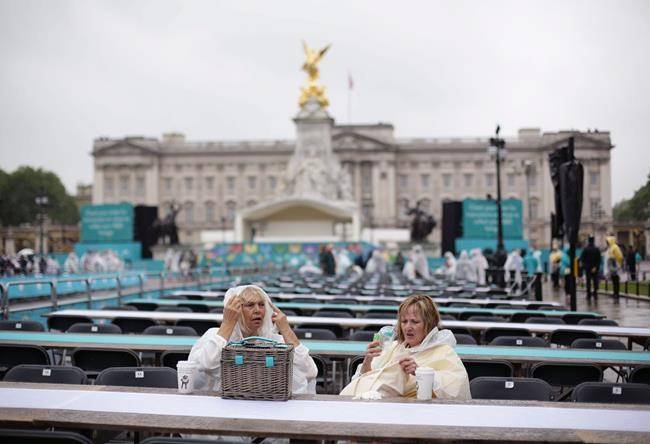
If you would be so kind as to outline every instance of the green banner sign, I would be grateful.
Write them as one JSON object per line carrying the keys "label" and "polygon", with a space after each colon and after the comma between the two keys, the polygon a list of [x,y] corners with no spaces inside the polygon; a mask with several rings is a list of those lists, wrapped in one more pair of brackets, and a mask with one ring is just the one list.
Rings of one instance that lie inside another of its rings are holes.
{"label": "green banner sign", "polygon": [[[496,201],[492,200],[487,200],[465,199],[463,202],[463,238],[468,239],[483,239],[496,238],[497,234],[497,208]],[[522,206],[521,200],[515,199],[507,199],[502,201],[503,236],[507,239],[523,239]]]}
{"label": "green banner sign", "polygon": [[83,243],[96,242],[112,242],[133,241],[133,226],[134,222],[133,205],[125,203],[123,204],[86,205],[81,208],[81,240]]}

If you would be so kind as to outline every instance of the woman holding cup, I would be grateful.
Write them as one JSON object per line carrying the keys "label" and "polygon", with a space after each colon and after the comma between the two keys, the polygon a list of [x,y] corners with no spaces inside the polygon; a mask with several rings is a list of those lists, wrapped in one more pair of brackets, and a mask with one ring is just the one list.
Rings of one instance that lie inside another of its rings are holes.
{"label": "woman holding cup", "polygon": [[237,341],[250,336],[260,336],[284,343],[291,343],[294,347],[292,381],[292,393],[296,394],[315,393],[315,387],[317,368],[307,349],[299,340],[291,328],[285,314],[273,305],[267,293],[258,286],[246,285],[229,289],[224,298],[224,307],[223,318],[220,328],[210,328],[193,346],[188,359],[197,369],[197,378],[194,388],[198,390],[221,390],[221,352],[229,341]]}
{"label": "woman holding cup", "polygon": [[451,330],[439,330],[440,315],[436,305],[430,297],[421,295],[413,295],[404,300],[399,308],[394,341],[387,343],[382,349],[380,340],[369,343],[363,361],[358,367],[352,381],[342,390],[341,395],[374,398],[368,395],[377,393],[383,397],[417,397],[421,399],[441,398],[448,399],[471,399],[467,373],[460,359],[453,348],[456,342]]}

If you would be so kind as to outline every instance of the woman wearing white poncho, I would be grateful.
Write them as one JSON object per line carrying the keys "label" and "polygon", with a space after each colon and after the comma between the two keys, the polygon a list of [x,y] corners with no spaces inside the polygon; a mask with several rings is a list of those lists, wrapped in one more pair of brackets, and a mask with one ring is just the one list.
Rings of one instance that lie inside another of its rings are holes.
{"label": "woman wearing white poncho", "polygon": [[374,341],[369,344],[365,353],[364,360],[358,367],[352,380],[339,394],[372,399],[379,397],[416,397],[416,387],[415,372],[418,367],[426,367],[434,369],[433,398],[462,400],[471,399],[468,376],[462,362],[454,350],[456,341],[451,330],[439,330],[437,326],[440,320],[438,309],[432,299],[427,296],[415,295],[403,300],[398,312],[398,322],[396,328],[396,340],[382,348],[379,341]]}
{"label": "woman wearing white poncho", "polygon": [[315,384],[317,373],[317,368],[306,347],[302,345],[292,330],[285,315],[273,305],[269,296],[258,286],[248,285],[229,289],[224,298],[224,313],[221,328],[211,328],[202,336],[192,348],[188,360],[198,367],[198,375],[195,388],[199,390],[221,390],[221,351],[229,341],[237,341],[249,336],[259,336],[294,345],[292,392],[296,394],[315,394]]}

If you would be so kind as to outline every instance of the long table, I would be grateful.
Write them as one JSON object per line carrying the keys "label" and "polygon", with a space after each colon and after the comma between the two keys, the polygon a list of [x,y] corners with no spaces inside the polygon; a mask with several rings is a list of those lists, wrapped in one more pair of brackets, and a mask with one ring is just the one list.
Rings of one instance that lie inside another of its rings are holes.
{"label": "long table", "polygon": [[[33,332],[0,331],[0,344],[37,345],[48,348],[70,349],[80,347],[90,347],[112,349],[128,349],[138,351],[152,351],[159,352],[171,350],[178,351],[188,351],[199,338],[187,336],[132,335],[110,334],[70,333]],[[650,352],[550,348],[514,347],[477,345],[455,345],[456,352],[463,359],[488,360],[505,360],[516,363],[551,362],[584,363],[613,366],[625,366],[650,365]],[[330,357],[350,357],[362,355],[368,343],[357,341],[326,341],[305,339],[301,341],[313,354]]]}
{"label": "long table", "polygon": [[[595,312],[588,312],[561,310],[528,310],[524,307],[521,309],[506,309],[471,307],[439,307],[440,313],[455,314],[461,314],[465,312],[480,313],[487,315],[493,315],[508,316],[518,313],[528,313],[551,317],[561,317],[566,314],[571,314],[582,315],[597,318],[604,318],[602,314]],[[345,304],[294,302],[278,302],[274,304],[279,308],[284,309],[294,309],[310,311],[334,309],[346,309],[358,313],[365,313],[371,310],[382,311],[391,311],[396,313],[399,307],[394,305],[364,304]],[[165,299],[135,299],[127,302],[127,304],[132,304],[153,303],[159,306],[174,306],[183,305],[188,306],[195,305],[216,308],[225,306],[222,301],[200,301]]]}
{"label": "long table", "polygon": [[320,395],[297,396],[287,402],[230,400],[207,393],[180,395],[175,390],[41,384],[0,383],[0,424],[32,427],[51,426],[66,428],[94,428],[164,432],[286,437],[308,439],[341,439],[425,442],[459,440],[589,442],[637,442],[650,440],[650,407],[633,405],[557,404],[540,402],[494,401],[453,402],[440,400],[424,401],[392,399],[379,402],[357,401],[343,397]]}
{"label": "long table", "polygon": [[[401,302],[407,297],[381,296],[334,295],[318,294],[305,294],[277,293],[268,295],[274,299],[280,299],[290,301],[294,299],[304,299],[308,298],[320,301],[329,301],[337,299],[353,299],[361,303],[375,302],[379,299],[388,301]],[[493,304],[519,306],[524,307],[530,305],[536,305],[540,304],[559,307],[563,305],[556,301],[509,300],[505,299],[473,298],[433,297],[434,300],[439,303],[465,303],[479,305]],[[222,299],[226,292],[200,291],[177,291],[170,293],[170,296],[190,296],[201,297],[205,299]]]}
{"label": "long table", "polygon": [[[525,329],[532,333],[547,334],[557,330],[569,330],[592,331],[602,336],[613,337],[640,338],[650,338],[650,328],[642,327],[569,325],[526,323],[459,321],[445,320],[440,323],[446,328],[460,327],[475,331],[481,331],[491,328],[516,328]],[[206,320],[220,323],[223,317],[220,313],[189,313],[146,311],[95,310],[75,309],[69,309],[52,312],[42,315],[46,317],[55,316],[69,316],[86,317],[96,319],[112,319],[117,318],[150,319],[161,322],[175,322],[179,320]],[[288,316],[288,322],[293,325],[338,325],[344,328],[354,329],[369,326],[377,327],[396,324],[396,319],[346,318],[307,316]]]}

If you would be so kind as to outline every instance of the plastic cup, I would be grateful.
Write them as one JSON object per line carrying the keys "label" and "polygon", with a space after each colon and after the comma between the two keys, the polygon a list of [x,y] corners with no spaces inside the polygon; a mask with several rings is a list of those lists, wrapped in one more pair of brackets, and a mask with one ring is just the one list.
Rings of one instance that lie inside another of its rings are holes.
{"label": "plastic cup", "polygon": [[178,387],[179,393],[192,393],[194,390],[194,386],[196,378],[196,374],[197,368],[195,364],[189,361],[178,361],[177,365]]}
{"label": "plastic cup", "polygon": [[420,367],[416,369],[415,373],[417,389],[417,400],[428,400],[432,399],[432,395],[434,379],[435,372],[432,368]]}

